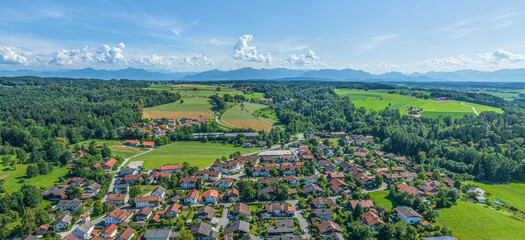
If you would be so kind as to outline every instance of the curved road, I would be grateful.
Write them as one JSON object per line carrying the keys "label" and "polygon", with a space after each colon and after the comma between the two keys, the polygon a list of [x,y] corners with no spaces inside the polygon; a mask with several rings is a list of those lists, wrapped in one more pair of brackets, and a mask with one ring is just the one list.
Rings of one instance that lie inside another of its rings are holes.
{"label": "curved road", "polygon": [[467,107],[471,107],[476,115],[480,115],[479,114],[475,108],[476,107],[470,106],[465,104],[465,102],[461,102],[460,105],[467,106]]}

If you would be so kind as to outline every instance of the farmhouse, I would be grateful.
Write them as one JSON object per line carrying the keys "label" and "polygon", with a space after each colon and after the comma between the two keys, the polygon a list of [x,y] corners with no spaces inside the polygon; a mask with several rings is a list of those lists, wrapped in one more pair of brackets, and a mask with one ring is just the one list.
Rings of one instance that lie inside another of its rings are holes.
{"label": "farmhouse", "polygon": [[71,212],[75,212],[77,211],[79,207],[83,205],[83,201],[76,198],[75,198],[71,200],[60,200],[57,206],[60,210],[61,211],[70,210]]}
{"label": "farmhouse", "polygon": [[111,171],[117,162],[117,160],[113,158],[111,158],[108,160],[101,166],[103,170],[107,172]]}
{"label": "farmhouse", "polygon": [[111,204],[117,205],[121,205],[126,204],[129,199],[129,195],[125,194],[108,194],[106,198],[106,201]]}
{"label": "farmhouse", "polygon": [[117,208],[108,213],[106,215],[104,218],[104,224],[107,226],[112,224],[116,224],[117,225],[128,220],[132,215],[133,214],[133,210],[123,210],[119,208]]}
{"label": "farmhouse", "polygon": [[124,145],[134,147],[138,147],[140,145],[140,141],[138,140],[126,140],[124,143]]}

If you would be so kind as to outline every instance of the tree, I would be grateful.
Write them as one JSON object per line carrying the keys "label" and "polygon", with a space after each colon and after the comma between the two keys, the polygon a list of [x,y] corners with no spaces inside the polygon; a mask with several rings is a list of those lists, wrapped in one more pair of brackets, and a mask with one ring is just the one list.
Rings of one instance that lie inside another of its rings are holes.
{"label": "tree", "polygon": [[134,198],[140,195],[141,191],[139,186],[132,186],[130,189],[129,196],[130,194],[130,198]]}
{"label": "tree", "polygon": [[441,176],[440,171],[436,169],[436,170],[433,171],[432,176],[433,179],[438,181],[441,180]]}
{"label": "tree", "polygon": [[27,167],[26,174],[28,178],[32,178],[38,176],[40,174],[39,170],[37,166],[33,164],[32,164]]}
{"label": "tree", "polygon": [[22,224],[20,224],[20,230],[22,234],[23,235],[28,235],[36,229],[36,219],[35,214],[33,209],[29,207],[27,207],[24,212],[22,219]]}
{"label": "tree", "polygon": [[104,144],[103,148],[101,150],[101,154],[103,158],[111,157],[111,149]]}
{"label": "tree", "polygon": [[82,198],[83,194],[83,190],[81,188],[74,186],[70,186],[67,188],[66,195],[68,199],[71,199],[78,198],[78,199]]}
{"label": "tree", "polygon": [[396,231],[394,226],[390,223],[385,223],[387,224],[383,224],[378,227],[378,232],[377,239],[380,240],[391,240],[396,239]]}
{"label": "tree", "polygon": [[95,215],[102,215],[100,214],[104,213],[104,207],[100,200],[99,200],[95,201],[95,202],[93,206],[94,210],[93,210]]}
{"label": "tree", "polygon": [[40,191],[36,186],[30,185],[23,185],[20,190],[21,194],[22,192],[23,199],[25,206],[33,208],[39,207],[42,201],[42,195]]}
{"label": "tree", "polygon": [[188,229],[184,228],[182,228],[179,232],[178,237],[177,235],[176,240],[193,240],[194,238],[194,237]]}
{"label": "tree", "polygon": [[364,224],[359,221],[353,221],[349,226],[348,233],[348,237],[344,239],[360,240],[364,240],[373,239],[374,232],[373,232],[372,228],[367,225]]}

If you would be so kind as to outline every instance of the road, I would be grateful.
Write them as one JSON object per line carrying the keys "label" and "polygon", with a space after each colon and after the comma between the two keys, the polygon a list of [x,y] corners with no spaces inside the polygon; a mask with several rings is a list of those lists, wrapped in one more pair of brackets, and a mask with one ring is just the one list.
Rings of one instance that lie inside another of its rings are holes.
{"label": "road", "polygon": [[[135,157],[149,152],[154,150],[155,149],[150,149],[150,150],[140,153],[125,159],[123,163],[120,165],[116,171],[117,174],[118,173],[122,167],[126,165],[127,162],[131,159]],[[114,184],[115,186],[116,180],[119,178],[116,173],[115,175],[112,180],[110,185],[108,188],[108,193],[112,192],[113,190]],[[104,202],[107,196],[107,193],[102,200],[102,202]]]}
{"label": "road", "polygon": [[231,203],[225,203],[224,206],[223,212],[221,218],[213,218],[211,222],[217,224],[216,230],[218,231],[221,227],[225,228],[228,223],[229,223],[228,214],[229,209],[231,205]]}
{"label": "road", "polygon": [[369,189],[371,190],[363,189],[362,190],[363,192],[368,193],[378,191],[386,190],[388,186],[387,183],[383,182],[381,186],[377,188]]}
{"label": "road", "polygon": [[464,106],[471,107],[476,115],[480,115],[479,114],[475,108],[475,107],[464,104],[466,103],[464,102],[459,103]]}
{"label": "road", "polygon": [[224,124],[221,122],[220,121],[220,117],[221,113],[219,113],[215,118],[215,119],[218,124],[222,126],[231,129],[229,128],[234,128],[234,127]]}

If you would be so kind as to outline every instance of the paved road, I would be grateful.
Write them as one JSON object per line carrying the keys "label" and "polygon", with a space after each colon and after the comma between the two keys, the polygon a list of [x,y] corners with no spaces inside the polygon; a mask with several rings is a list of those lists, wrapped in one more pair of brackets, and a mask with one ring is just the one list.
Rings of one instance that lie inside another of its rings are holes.
{"label": "paved road", "polygon": [[227,128],[235,128],[235,127],[227,125],[221,122],[220,121],[220,117],[221,113],[219,113],[215,118],[216,122],[220,125]]}
{"label": "paved road", "polygon": [[387,183],[383,182],[381,186],[380,187],[368,190],[366,189],[362,189],[362,191],[368,193],[378,191],[386,190],[388,186]]}
{"label": "paved road", "polygon": [[225,228],[228,223],[229,223],[228,214],[229,209],[231,205],[231,203],[227,203],[223,205],[225,206],[224,207],[223,211],[222,216],[221,218],[213,218],[211,222],[217,224],[216,230],[218,231],[221,227]]}
{"label": "paved road", "polygon": [[460,104],[468,107],[471,107],[476,115],[480,115],[479,114],[475,108],[476,107],[470,106],[465,104],[465,102],[461,102]]}

